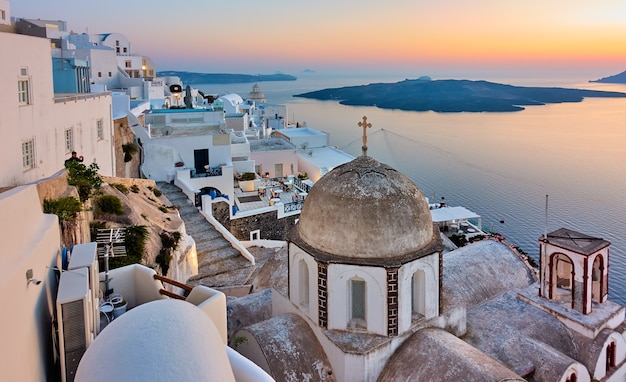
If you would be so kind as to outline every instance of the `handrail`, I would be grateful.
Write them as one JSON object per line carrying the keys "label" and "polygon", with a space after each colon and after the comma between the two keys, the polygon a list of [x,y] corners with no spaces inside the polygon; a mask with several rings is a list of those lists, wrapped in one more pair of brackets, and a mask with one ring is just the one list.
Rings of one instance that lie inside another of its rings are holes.
{"label": "handrail", "polygon": [[159,292],[162,295],[177,299],[183,300],[187,299],[183,296],[181,296],[175,293],[162,289],[160,289]]}
{"label": "handrail", "polygon": [[171,284],[180,288],[186,291],[186,292],[190,292],[193,288],[190,286],[168,278],[161,276],[157,274],[154,274],[153,277],[156,281],[157,280]]}

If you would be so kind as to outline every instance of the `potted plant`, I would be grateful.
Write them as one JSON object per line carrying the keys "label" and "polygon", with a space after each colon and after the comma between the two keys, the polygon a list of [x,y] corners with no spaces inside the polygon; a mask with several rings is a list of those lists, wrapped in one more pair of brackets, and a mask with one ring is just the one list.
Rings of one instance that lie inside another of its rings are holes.
{"label": "potted plant", "polygon": [[256,174],[253,172],[244,172],[241,176],[239,182],[239,186],[243,192],[251,192],[255,191],[255,184]]}

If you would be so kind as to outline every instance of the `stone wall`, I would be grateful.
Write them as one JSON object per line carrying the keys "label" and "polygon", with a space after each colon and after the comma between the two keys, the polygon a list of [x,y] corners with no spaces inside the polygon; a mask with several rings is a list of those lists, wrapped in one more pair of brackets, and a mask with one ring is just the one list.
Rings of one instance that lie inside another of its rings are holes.
{"label": "stone wall", "polygon": [[215,219],[218,221],[239,240],[244,241],[250,240],[250,233],[260,229],[260,239],[269,240],[286,240],[287,234],[293,227],[299,215],[288,216],[278,220],[277,213],[275,210],[260,214],[230,220],[230,206],[225,202],[218,202],[212,204],[212,213]]}
{"label": "stone wall", "polygon": [[[124,162],[124,155],[122,147],[123,144],[135,142],[135,137],[131,129],[130,130],[128,119],[126,117],[114,120],[114,142],[115,168],[115,176],[125,178],[140,178],[139,170],[141,151],[133,154],[130,162]],[[142,115],[137,118],[143,123],[144,116]],[[141,149],[138,144],[138,149]]]}

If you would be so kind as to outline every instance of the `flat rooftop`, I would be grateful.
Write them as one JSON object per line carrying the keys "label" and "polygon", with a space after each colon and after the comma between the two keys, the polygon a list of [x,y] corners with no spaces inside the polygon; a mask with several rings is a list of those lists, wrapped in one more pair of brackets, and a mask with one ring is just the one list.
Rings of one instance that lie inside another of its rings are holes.
{"label": "flat rooftop", "polygon": [[281,138],[270,138],[266,139],[261,139],[249,140],[250,145],[250,149],[252,152],[267,151],[292,150],[296,149],[294,145],[286,140]]}

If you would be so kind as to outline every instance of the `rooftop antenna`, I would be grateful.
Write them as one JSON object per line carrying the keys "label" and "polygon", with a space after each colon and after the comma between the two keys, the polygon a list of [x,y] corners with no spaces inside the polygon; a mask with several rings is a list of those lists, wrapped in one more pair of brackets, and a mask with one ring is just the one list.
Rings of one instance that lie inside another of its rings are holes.
{"label": "rooftop antenna", "polygon": [[362,141],[363,139],[362,152],[362,156],[367,156],[367,138],[366,129],[372,127],[372,124],[367,122],[367,117],[363,115],[362,122],[358,122],[358,126],[363,128],[363,134]]}

